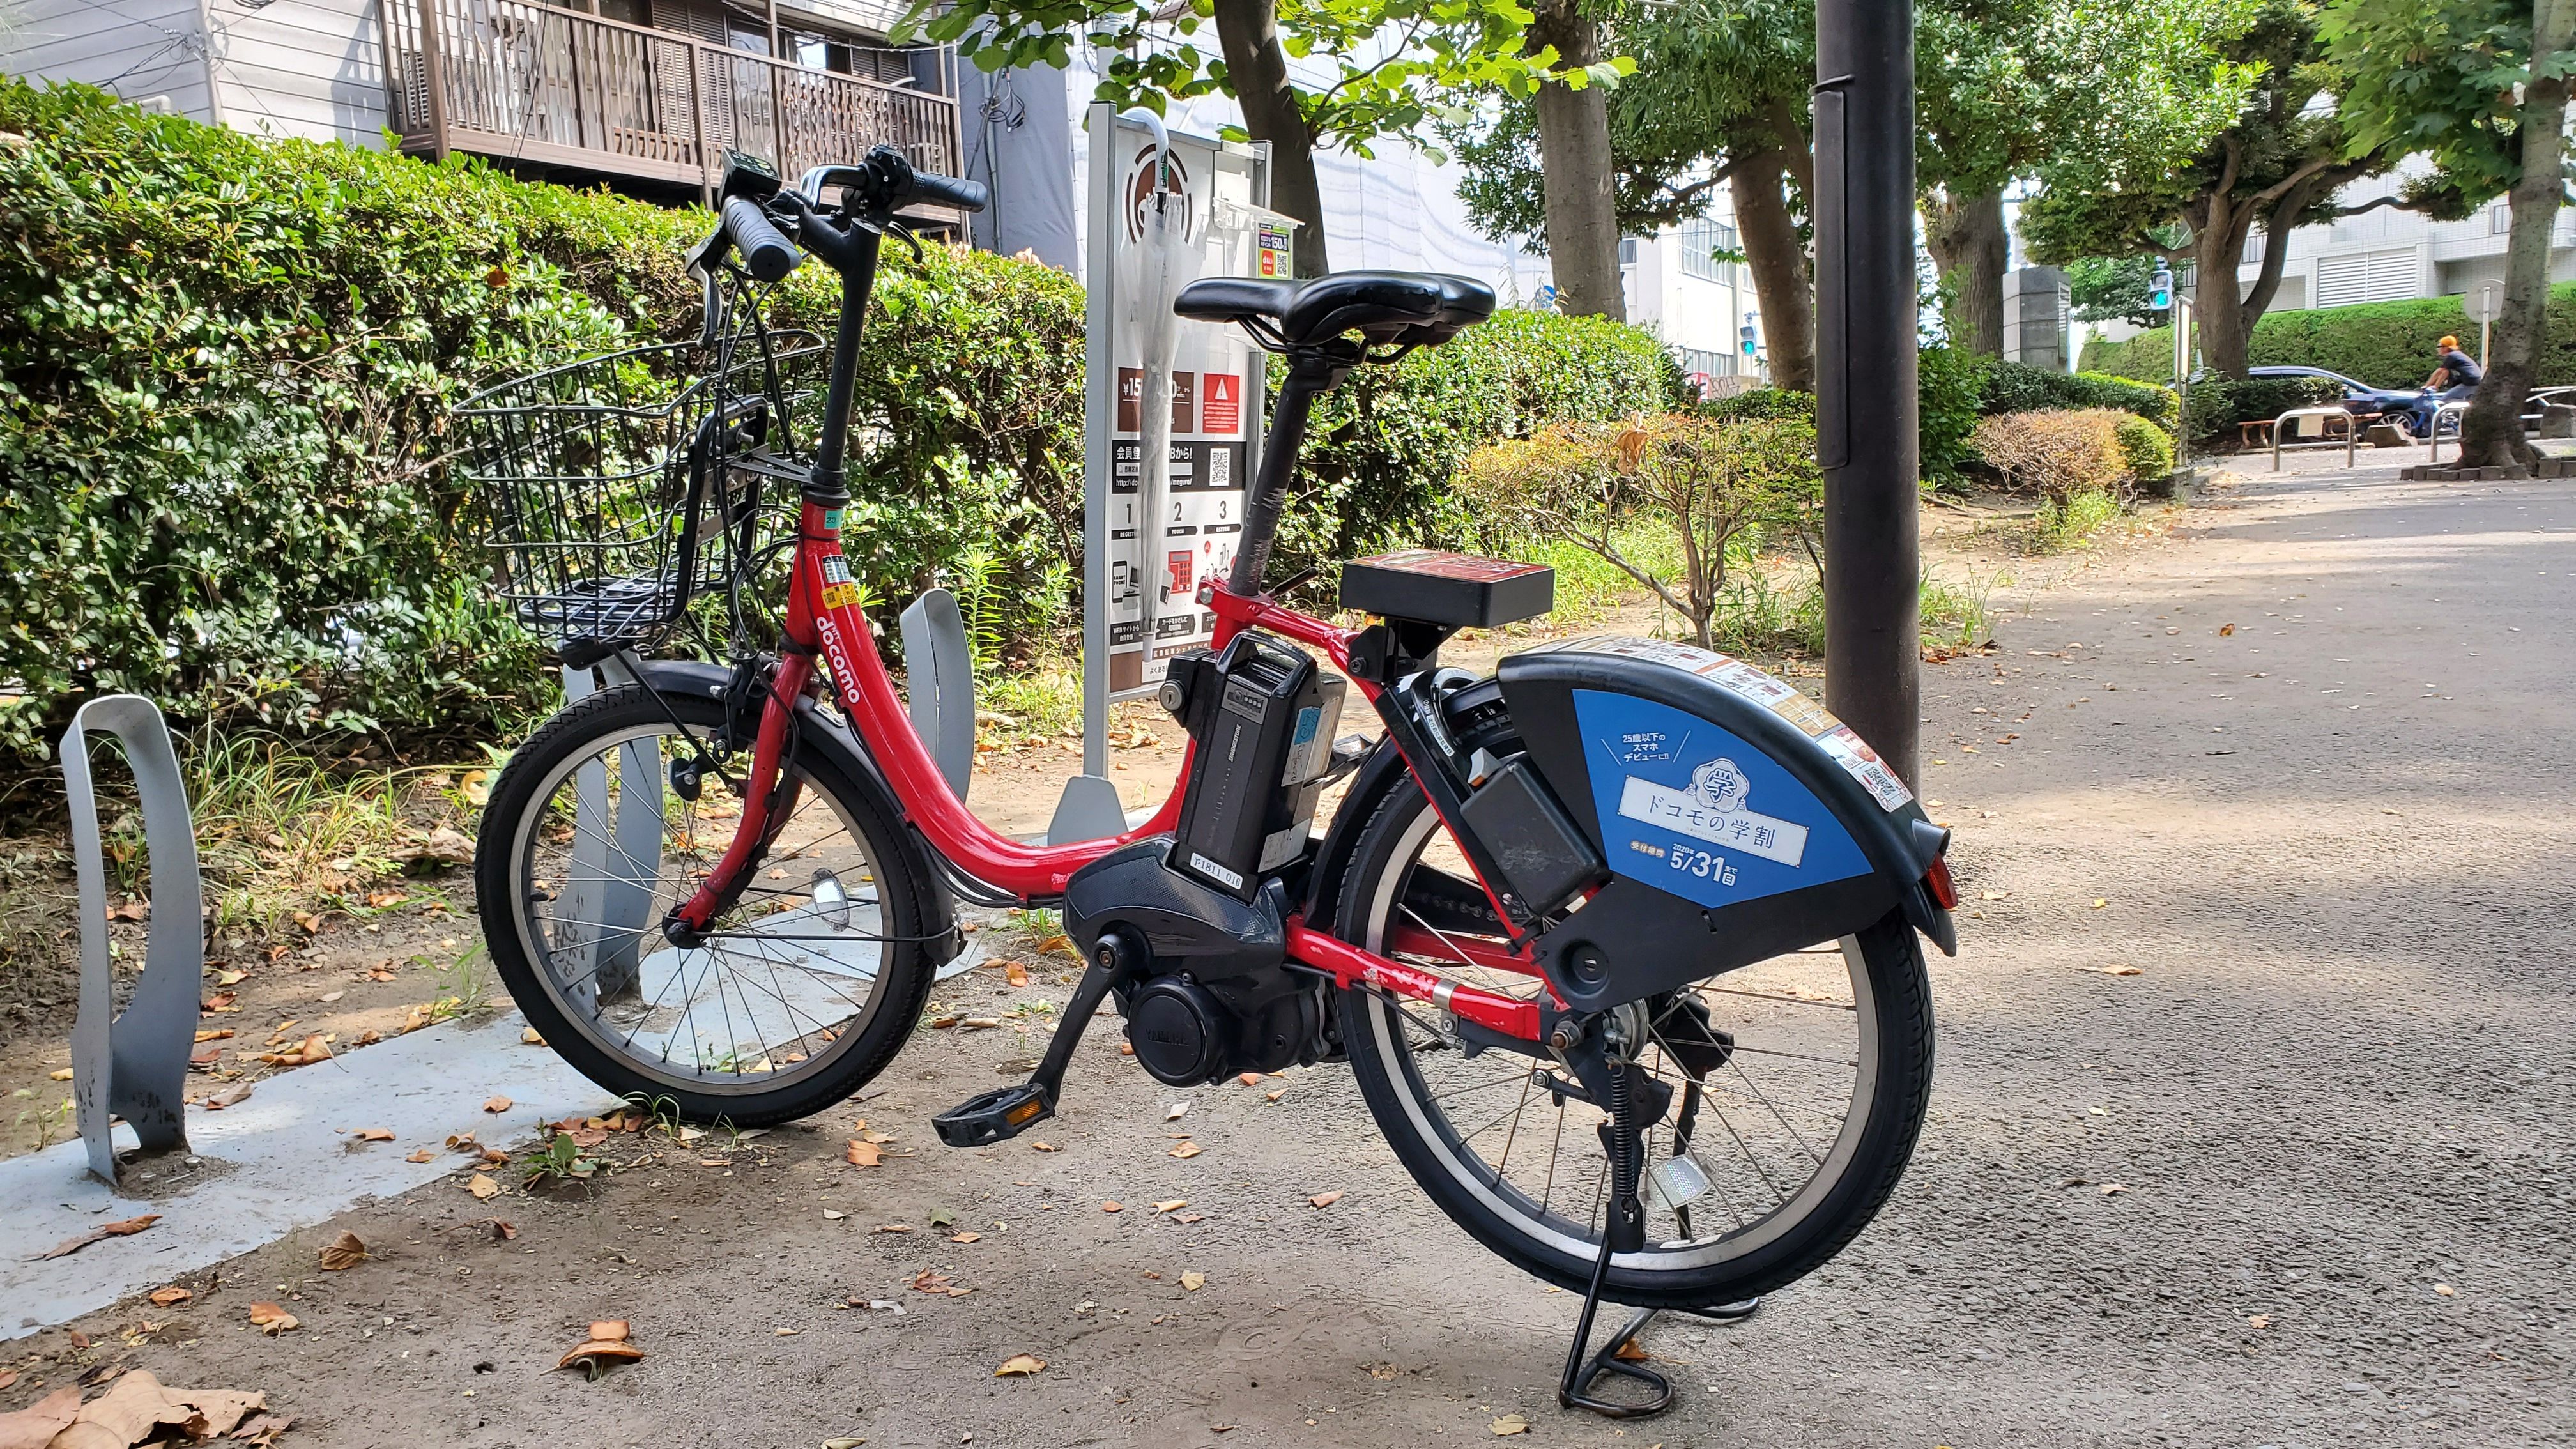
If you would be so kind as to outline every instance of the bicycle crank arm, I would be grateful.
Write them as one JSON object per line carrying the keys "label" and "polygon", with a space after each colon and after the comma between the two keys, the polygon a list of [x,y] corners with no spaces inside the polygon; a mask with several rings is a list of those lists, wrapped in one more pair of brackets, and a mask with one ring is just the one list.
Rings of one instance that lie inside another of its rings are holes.
{"label": "bicycle crank arm", "polygon": [[1073,1052],[1104,998],[1126,971],[1115,937],[1101,940],[1094,961],[1080,981],[1036,1070],[1027,1081],[982,1092],[932,1119],[940,1140],[949,1147],[978,1147],[1010,1139],[1031,1126],[1053,1116],[1061,1084]]}

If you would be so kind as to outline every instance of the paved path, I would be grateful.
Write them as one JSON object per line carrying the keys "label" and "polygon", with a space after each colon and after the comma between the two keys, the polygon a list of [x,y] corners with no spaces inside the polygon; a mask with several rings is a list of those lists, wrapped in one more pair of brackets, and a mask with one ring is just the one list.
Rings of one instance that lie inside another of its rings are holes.
{"label": "paved path", "polygon": [[[1055,1153],[931,1146],[926,1117],[1030,1050],[1008,1030],[919,1041],[869,1100],[725,1155],[672,1152],[585,1191],[480,1204],[449,1183],[361,1209],[241,1260],[129,1359],[174,1382],[256,1386],[304,1417],[297,1444],[798,1445],[854,1434],[880,1446],[1488,1443],[1496,1414],[1527,1412],[1532,1442],[1598,1445],[2525,1445],[2571,1438],[2569,1092],[2576,1079],[2576,790],[2567,749],[2576,714],[2576,502],[2567,483],[2399,484],[2390,471],[2257,477],[2191,512],[2178,537],[2123,549],[1999,626],[2000,653],[1927,670],[1927,794],[1960,829],[1965,952],[1934,967],[1943,1057],[1924,1150],[1889,1212],[1841,1260],[1735,1328],[1658,1327],[1648,1343],[1683,1374],[1684,1407],[1624,1432],[1551,1403],[1573,1300],[1507,1272],[1427,1209],[1330,1069],[1293,1074],[1282,1102],[1230,1085],[1188,1094],[1201,1157],[1171,1160],[1158,1089],[1099,1039],[1082,1048]],[[592,1317],[630,1317],[647,1358],[594,1385],[548,1369]],[[314,1273],[313,1248],[346,1225],[380,1251],[353,1274]],[[290,1299],[305,1328],[272,1341],[240,1321],[250,1294]],[[839,1162],[858,1117],[895,1136],[882,1170]],[[1187,1197],[1201,1223],[1098,1206]],[[983,1237],[957,1246],[923,1226],[940,1207]],[[925,1268],[974,1291],[957,1299],[905,1291]],[[992,1377],[1019,1351],[1050,1361],[1033,1381]],[[85,1321],[109,1354],[134,1309]],[[497,1211],[521,1230],[504,1244],[478,1226]],[[903,1316],[837,1303],[900,1299]]]}

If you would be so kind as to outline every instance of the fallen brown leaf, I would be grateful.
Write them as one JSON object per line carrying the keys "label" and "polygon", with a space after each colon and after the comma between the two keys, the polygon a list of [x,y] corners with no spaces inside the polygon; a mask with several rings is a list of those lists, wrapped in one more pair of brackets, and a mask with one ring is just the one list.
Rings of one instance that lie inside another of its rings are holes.
{"label": "fallen brown leaf", "polygon": [[159,1214],[146,1214],[133,1218],[103,1223],[84,1234],[63,1241],[32,1259],[39,1261],[67,1256],[93,1243],[112,1237],[129,1236],[144,1231],[158,1221]]}
{"label": "fallen brown leaf", "polygon": [[479,1200],[489,1201],[501,1191],[497,1182],[484,1173],[475,1172],[466,1184],[469,1191]]}
{"label": "fallen brown leaf", "polygon": [[578,1345],[566,1353],[558,1362],[558,1370],[577,1367],[583,1369],[590,1380],[597,1381],[613,1363],[639,1360],[643,1356],[641,1350],[628,1341],[593,1338]]}
{"label": "fallen brown leaf", "polygon": [[1123,1204],[1116,1201],[1103,1201],[1100,1208],[1104,1213],[1113,1214],[1123,1211]]}
{"label": "fallen brown leaf", "polygon": [[273,1337],[299,1327],[299,1320],[274,1302],[259,1302],[251,1305],[249,1311],[249,1322],[266,1334]]}
{"label": "fallen brown leaf", "polygon": [[631,1338],[631,1322],[627,1320],[601,1320],[592,1322],[589,1327],[589,1337],[592,1341],[625,1342]]}
{"label": "fallen brown leaf", "polygon": [[1181,1275],[1180,1282],[1185,1291],[1195,1292],[1204,1286],[1207,1280],[1205,1273],[1194,1271],[1186,1271]]}
{"label": "fallen brown leaf", "polygon": [[1237,1079],[1240,1085],[1249,1087],[1258,1086],[1263,1079],[1260,1073],[1254,1072],[1244,1072],[1239,1074]]}
{"label": "fallen brown leaf", "polygon": [[395,1140],[395,1134],[389,1129],[376,1128],[361,1129],[354,1134],[357,1140],[365,1142],[381,1142]]}
{"label": "fallen brown leaf", "polygon": [[413,1163],[426,1163],[433,1160],[434,1155],[431,1149],[422,1147],[407,1155],[405,1161]]}
{"label": "fallen brown leaf", "polygon": [[345,1271],[366,1260],[369,1254],[363,1242],[354,1232],[344,1230],[331,1242],[319,1250],[319,1266],[326,1271]]}
{"label": "fallen brown leaf", "polygon": [[1194,1224],[1204,1220],[1204,1215],[1196,1213],[1184,1213],[1174,1216],[1174,1222],[1184,1225]]}
{"label": "fallen brown leaf", "polygon": [[19,1375],[18,1370],[0,1370],[0,1391],[4,1391],[15,1384]]}
{"label": "fallen brown leaf", "polygon": [[1174,1212],[1188,1205],[1186,1200],[1177,1200],[1158,1201],[1153,1204],[1153,1209],[1158,1213],[1165,1213]]}
{"label": "fallen brown leaf", "polygon": [[1042,1140],[1033,1140],[1031,1144],[1033,1150],[1051,1153],[1061,1151],[1059,1147]]}
{"label": "fallen brown leaf", "polygon": [[864,1167],[876,1167],[881,1165],[882,1151],[878,1145],[859,1139],[850,1139],[845,1150],[845,1159],[852,1165]]}
{"label": "fallen brown leaf", "polygon": [[1278,1103],[1285,1096],[1285,1089],[1271,1091],[1265,1094],[1265,1101],[1272,1103]]}
{"label": "fallen brown leaf", "polygon": [[497,1241],[507,1241],[514,1240],[520,1232],[512,1222],[496,1218],[486,1219],[492,1237]]}
{"label": "fallen brown leaf", "polygon": [[1030,983],[1030,975],[1025,964],[1017,960],[1008,960],[1002,963],[1008,984],[1014,987],[1027,987]]}
{"label": "fallen brown leaf", "polygon": [[948,1241],[959,1244],[970,1244],[980,1241],[981,1234],[970,1230],[957,1233],[949,1237]]}
{"label": "fallen brown leaf", "polygon": [[498,1114],[508,1112],[514,1104],[510,1097],[496,1094],[485,1101],[482,1105],[482,1110],[488,1113]]}
{"label": "fallen brown leaf", "polygon": [[1043,1371],[1047,1366],[1047,1362],[1030,1354],[1017,1354],[1006,1360],[995,1372],[994,1377],[1015,1376],[1030,1376]]}
{"label": "fallen brown leaf", "polygon": [[2087,972],[2119,977],[2137,976],[2143,973],[2140,967],[2126,964],[2113,964],[2105,966],[2089,966],[2077,968]]}
{"label": "fallen brown leaf", "polygon": [[205,1099],[202,1104],[208,1110],[219,1111],[248,1099],[252,1095],[253,1089],[250,1083],[244,1082],[232,1086]]}
{"label": "fallen brown leaf", "polygon": [[1333,1190],[1311,1196],[1309,1200],[1311,1206],[1318,1209],[1328,1207],[1339,1201],[1344,1195],[1344,1190]]}
{"label": "fallen brown leaf", "polygon": [[[149,1296],[149,1301],[157,1306],[166,1307],[187,1301],[194,1296],[192,1290],[174,1285],[154,1290]],[[7,1387],[4,1383],[0,1387]]]}
{"label": "fallen brown leaf", "polygon": [[1057,934],[1045,938],[1037,943],[1034,949],[1041,954],[1057,954],[1079,961],[1082,957],[1067,935]]}
{"label": "fallen brown leaf", "polygon": [[1515,1412],[1500,1416],[1492,1420],[1490,1425],[1491,1433],[1496,1436],[1520,1435],[1528,1432],[1531,1422],[1525,1415]]}
{"label": "fallen brown leaf", "polygon": [[543,1047],[546,1043],[541,1034],[534,1027],[524,1027],[521,1039],[524,1044]]}
{"label": "fallen brown leaf", "polygon": [[2267,1315],[2253,1315],[2246,1318],[2250,1327],[2258,1330],[2270,1328],[2272,1321],[2271,1317]]}
{"label": "fallen brown leaf", "polygon": [[1195,1141],[1183,1140],[1167,1154],[1171,1157],[1184,1160],[1198,1156],[1203,1150]]}

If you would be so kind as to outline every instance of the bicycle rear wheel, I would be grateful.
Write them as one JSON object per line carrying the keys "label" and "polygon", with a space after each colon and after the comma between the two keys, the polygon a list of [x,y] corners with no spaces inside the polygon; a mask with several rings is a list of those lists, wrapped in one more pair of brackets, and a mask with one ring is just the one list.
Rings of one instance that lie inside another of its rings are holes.
{"label": "bicycle rear wheel", "polygon": [[917,1020],[935,973],[922,934],[936,913],[898,846],[898,827],[823,753],[808,745],[787,765],[786,820],[737,903],[715,919],[701,944],[682,949],[663,938],[664,916],[696,891],[733,836],[743,802],[711,773],[690,800],[672,786],[671,763],[693,756],[664,707],[702,739],[721,722],[718,702],[627,685],[591,696],[547,722],[510,760],[488,802],[479,837],[475,881],[490,955],[512,995],[550,1045],[588,1078],[618,1095],[670,1100],[684,1116],[752,1127],[810,1115],[846,1098],[887,1066]]}
{"label": "bicycle rear wheel", "polygon": [[[1647,1248],[1614,1258],[1605,1296],[1622,1303],[1663,1308],[1729,1304],[1769,1292],[1824,1263],[1860,1232],[1893,1190],[1916,1141],[1929,1093],[1934,1041],[1920,942],[1900,916],[1836,943],[1751,964],[1647,1003],[1654,1042],[1640,1063],[1673,1089],[1673,1107],[1647,1133],[1649,1181],[1670,1162],[1665,1193],[1647,1193]],[[1545,1084],[1554,1064],[1462,1042],[1443,1013],[1365,989],[1343,992],[1341,1033],[1355,1076],[1385,1137],[1435,1204],[1492,1250],[1541,1279],[1581,1292],[1596,1263],[1607,1214],[1608,1159],[1597,1131],[1607,1114],[1579,1100],[1552,1097]],[[1382,951],[1393,927],[1412,926],[1412,939],[1473,939],[1500,949],[1490,909],[1450,835],[1417,786],[1405,778],[1374,807],[1346,872],[1335,921],[1344,940]],[[1529,998],[1541,989],[1538,977],[1482,968],[1438,949],[1398,953],[1477,986]],[[1462,746],[1516,752],[1507,722],[1490,705],[1459,729]],[[1726,1040],[1723,1055],[1693,1044]]]}

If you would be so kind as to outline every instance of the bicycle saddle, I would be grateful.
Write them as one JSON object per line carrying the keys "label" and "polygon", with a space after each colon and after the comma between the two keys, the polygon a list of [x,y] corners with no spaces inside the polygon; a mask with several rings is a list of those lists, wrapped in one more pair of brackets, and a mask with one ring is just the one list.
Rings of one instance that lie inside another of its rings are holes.
{"label": "bicycle saddle", "polygon": [[1350,271],[1299,281],[1207,277],[1186,286],[1173,304],[1176,314],[1193,320],[1264,325],[1289,348],[1309,347],[1356,329],[1372,344],[1436,345],[1490,316],[1497,300],[1489,285],[1456,275],[1387,271]]}

